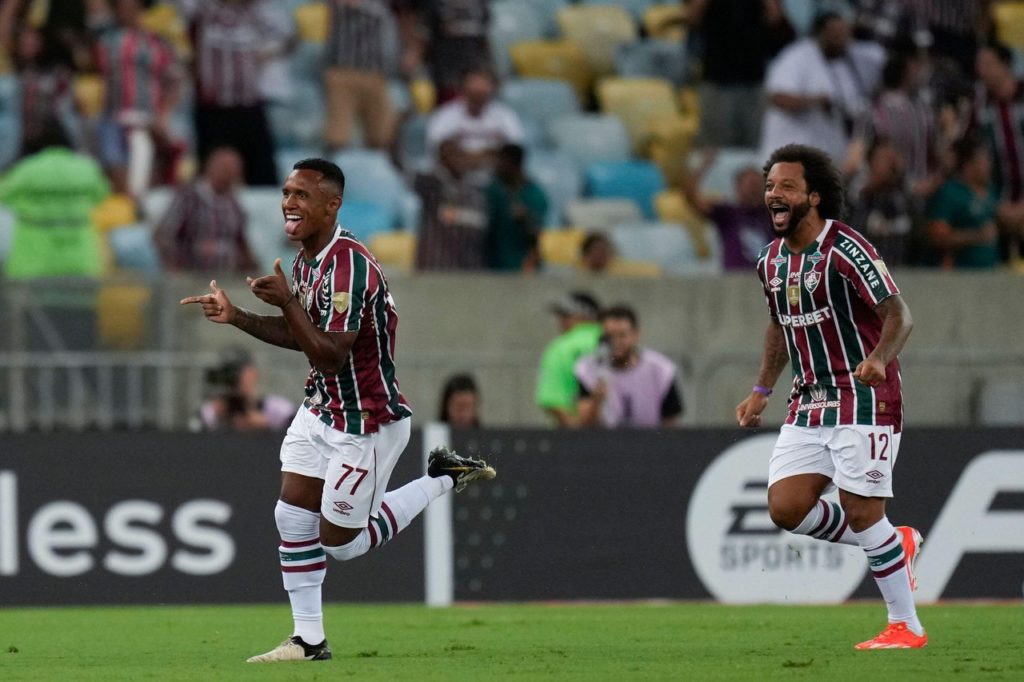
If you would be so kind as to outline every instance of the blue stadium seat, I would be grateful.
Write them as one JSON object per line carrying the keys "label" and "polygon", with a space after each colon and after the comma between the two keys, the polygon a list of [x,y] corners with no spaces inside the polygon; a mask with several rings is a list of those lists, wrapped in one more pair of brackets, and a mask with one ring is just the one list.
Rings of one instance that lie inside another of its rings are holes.
{"label": "blue stadium seat", "polygon": [[645,10],[653,4],[657,4],[660,0],[618,0],[614,3],[609,0],[583,0],[579,4],[602,5],[616,4],[627,10],[637,22],[641,21]]}
{"label": "blue stadium seat", "polygon": [[550,123],[562,116],[579,113],[580,107],[575,92],[570,84],[561,80],[534,78],[517,78],[506,80],[501,89],[500,98],[523,118],[530,118],[549,128]]}
{"label": "blue stadium seat", "polygon": [[153,276],[159,274],[161,270],[159,255],[153,240],[151,231],[146,225],[138,224],[130,226],[120,227],[108,232],[108,239],[116,266]]}
{"label": "blue stadium seat", "polygon": [[686,56],[682,42],[676,41],[647,39],[621,44],[616,48],[615,59],[616,74],[623,77],[665,78],[677,86],[682,86],[686,76]]}
{"label": "blue stadium seat", "polygon": [[557,14],[559,10],[575,1],[573,0],[521,0],[523,4],[528,4],[532,6],[535,14],[540,18],[543,31],[543,38],[557,38],[561,36],[561,30],[557,21]]}
{"label": "blue stadium seat", "polygon": [[17,78],[10,75],[0,76],[0,170],[3,170],[16,159],[20,149],[20,141],[21,137],[20,122],[21,117],[19,87]]}
{"label": "blue stadium seat", "polygon": [[343,227],[353,233],[366,244],[374,234],[391,231],[394,226],[393,216],[384,208],[378,204],[366,201],[347,199],[343,201],[339,215],[339,219]]}
{"label": "blue stadium seat", "polygon": [[544,35],[545,19],[536,12],[533,5],[516,0],[494,0],[490,4],[490,16],[489,41],[495,70],[502,77],[510,75],[513,71],[509,50],[510,46],[518,42],[540,39]]}
{"label": "blue stadium seat", "polygon": [[630,199],[580,198],[569,202],[566,207],[566,213],[568,224],[575,228],[587,230],[596,230],[607,231],[620,224],[642,222],[643,217],[635,202]]}
{"label": "blue stadium seat", "polygon": [[324,44],[307,41],[300,41],[289,56],[289,65],[292,77],[297,80],[319,82],[322,76],[323,68]]}
{"label": "blue stadium seat", "polygon": [[265,272],[269,272],[275,258],[280,256],[282,246],[288,241],[283,229],[283,218],[281,206],[281,193],[279,189],[266,187],[246,187],[239,194],[239,200],[247,216],[246,236],[255,258]]}
{"label": "blue stadium seat", "polygon": [[333,159],[342,168],[346,178],[345,199],[350,200],[363,201],[376,204],[386,211],[390,217],[392,226],[414,229],[418,222],[420,204],[418,198],[407,186],[400,172],[393,165],[386,153],[374,150],[346,150],[335,155]]}
{"label": "blue stadium seat", "polygon": [[396,115],[404,114],[413,110],[414,106],[410,91],[406,83],[401,80],[396,78],[391,78],[388,82],[389,95],[392,108]]}
{"label": "blue stadium seat", "polygon": [[809,34],[817,9],[818,0],[782,0],[783,10],[799,36]]}
{"label": "blue stadium seat", "polygon": [[546,193],[549,204],[549,210],[546,222],[546,227],[558,227],[564,225],[565,207],[569,201],[580,196],[583,188],[582,178],[575,161],[562,151],[544,151],[528,154],[526,158],[526,172]]}
{"label": "blue stadium seat", "polygon": [[702,192],[731,200],[735,198],[735,174],[744,167],[762,168],[763,160],[759,158],[757,150],[742,148],[722,148],[717,151],[716,156],[711,166],[702,179],[700,187]]}
{"label": "blue stadium seat", "polygon": [[398,133],[398,160],[404,172],[409,175],[428,171],[433,165],[433,158],[429,150],[426,133],[429,116],[420,114],[406,118],[402,123]]}
{"label": "blue stadium seat", "polygon": [[630,261],[647,261],[657,263],[666,275],[685,275],[714,273],[721,270],[716,258],[701,259],[686,227],[680,224],[657,222],[641,222],[643,223],[622,224],[612,229],[610,234],[620,257]]}
{"label": "blue stadium seat", "polygon": [[14,214],[4,207],[0,205],[0,264],[5,263],[11,247],[12,243],[15,221]]}
{"label": "blue stadium seat", "polygon": [[172,187],[156,187],[150,189],[141,201],[141,207],[142,219],[151,229],[155,229],[158,222],[163,218],[170,206],[176,193],[176,189]]}
{"label": "blue stadium seat", "polygon": [[657,193],[665,189],[665,181],[659,168],[653,163],[646,161],[610,161],[594,163],[587,167],[586,173],[587,195],[595,197],[615,198],[613,197],[632,199],[638,206],[645,217],[653,220],[655,216],[654,198]]}
{"label": "blue stadium seat", "polygon": [[581,169],[600,161],[624,161],[632,158],[631,143],[628,132],[620,119],[614,116],[599,114],[576,114],[559,118],[550,125],[550,134],[553,141],[558,148],[574,159]]}
{"label": "blue stadium seat", "polygon": [[299,80],[294,83],[294,96],[287,101],[269,103],[267,107],[268,118],[275,145],[279,147],[300,146],[316,146],[322,144],[325,107],[322,96],[321,84],[311,80]]}

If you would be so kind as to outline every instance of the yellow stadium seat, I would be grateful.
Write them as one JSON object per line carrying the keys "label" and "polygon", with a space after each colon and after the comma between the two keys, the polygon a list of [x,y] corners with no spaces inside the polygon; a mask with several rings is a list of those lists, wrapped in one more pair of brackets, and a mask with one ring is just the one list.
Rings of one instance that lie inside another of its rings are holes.
{"label": "yellow stadium seat", "polygon": [[667,80],[651,78],[626,78],[611,77],[600,80],[597,87],[597,99],[602,112],[618,116],[629,132],[635,153],[642,155],[646,152],[655,124],[664,119],[677,119],[679,115],[674,92],[671,84]]}
{"label": "yellow stadium seat", "polygon": [[409,92],[418,113],[427,114],[433,110],[436,104],[437,98],[437,94],[434,84],[428,78],[416,78],[409,83]]}
{"label": "yellow stadium seat", "polygon": [[993,8],[997,34],[1000,41],[1018,50],[1024,50],[1024,2],[999,2],[994,4]]}
{"label": "yellow stadium seat", "polygon": [[586,57],[577,45],[568,41],[525,41],[513,44],[510,48],[510,54],[518,75],[525,77],[555,79],[565,81],[573,86],[581,102],[589,101],[589,91],[592,79]]}
{"label": "yellow stadium seat", "polygon": [[80,112],[87,118],[93,118],[99,115],[103,108],[103,102],[105,91],[104,84],[100,76],[93,74],[84,74],[75,77],[73,84],[74,97]]}
{"label": "yellow stadium seat", "polygon": [[400,269],[407,272],[413,270],[417,245],[416,235],[410,232],[400,231],[376,233],[370,237],[369,246],[371,251],[382,265]]}
{"label": "yellow stadium seat", "polygon": [[657,263],[645,261],[622,260],[616,259],[611,262],[609,269],[609,274],[613,276],[623,277],[644,278],[656,278],[662,276],[662,269]]}
{"label": "yellow stadium seat", "polygon": [[185,22],[181,18],[173,4],[166,2],[162,2],[145,11],[142,17],[141,22],[144,28],[153,32],[167,40],[181,58],[188,58],[191,54],[191,42]]}
{"label": "yellow stadium seat", "polygon": [[686,30],[683,21],[685,11],[679,2],[650,5],[644,12],[642,23],[648,36],[655,39],[681,41],[685,38]]}
{"label": "yellow stadium seat", "polygon": [[647,151],[650,158],[660,169],[669,185],[679,186],[688,172],[687,163],[692,143],[698,129],[697,122],[680,116],[666,117],[653,120],[649,130],[649,139]]}
{"label": "yellow stadium seat", "polygon": [[300,39],[306,42],[319,43],[326,42],[329,29],[329,12],[326,2],[312,2],[296,7],[294,15],[298,34]]}
{"label": "yellow stadium seat", "polygon": [[615,52],[618,45],[636,40],[638,36],[637,28],[631,16],[625,8],[614,4],[600,5],[588,5],[569,5],[559,10],[556,16],[564,37],[579,46],[585,55],[592,72],[598,76],[613,73]]}
{"label": "yellow stadium seat", "polygon": [[145,339],[146,322],[145,317],[145,309],[150,300],[151,294],[149,287],[144,285],[115,283],[103,285],[98,293],[97,306],[97,322],[99,338],[104,346],[123,350],[138,349]]}
{"label": "yellow stadium seat", "polygon": [[134,201],[126,194],[112,194],[102,201],[93,211],[92,216],[96,229],[103,232],[119,227],[139,222]]}
{"label": "yellow stadium seat", "polygon": [[710,223],[690,205],[681,191],[677,189],[671,189],[660,192],[654,200],[656,214],[661,221],[668,223],[676,223],[684,225],[691,236],[697,255],[703,259],[710,255],[710,246],[707,240],[706,231]]}
{"label": "yellow stadium seat", "polygon": [[572,228],[544,230],[540,234],[539,244],[543,263],[556,265],[577,266],[580,255],[580,247],[587,234],[584,230]]}

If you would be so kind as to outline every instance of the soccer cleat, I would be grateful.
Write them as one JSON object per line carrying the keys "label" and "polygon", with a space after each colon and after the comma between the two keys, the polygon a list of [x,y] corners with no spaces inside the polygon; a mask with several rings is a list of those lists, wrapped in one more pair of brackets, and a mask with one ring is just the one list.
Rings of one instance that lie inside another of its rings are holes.
{"label": "soccer cleat", "polygon": [[247,663],[261,663],[291,661],[315,661],[328,660],[332,658],[332,654],[326,640],[316,645],[309,645],[297,635],[285,640],[278,646],[269,652],[248,658]]}
{"label": "soccer cleat", "polygon": [[905,556],[905,562],[912,592],[916,590],[918,586],[914,568],[915,562],[920,549],[923,543],[923,537],[917,529],[907,526],[897,526],[896,530],[902,534],[902,546]]}
{"label": "soccer cleat", "polygon": [[447,475],[453,480],[455,492],[460,492],[471,482],[475,480],[487,480],[495,478],[497,472],[484,461],[462,457],[445,447],[441,446],[432,450],[429,455],[427,472],[429,476],[436,478]]}
{"label": "soccer cleat", "polygon": [[888,625],[884,631],[874,638],[855,645],[855,649],[860,650],[889,649],[914,649],[926,647],[928,640],[927,633],[923,631],[920,636],[912,632],[904,622],[895,622]]}

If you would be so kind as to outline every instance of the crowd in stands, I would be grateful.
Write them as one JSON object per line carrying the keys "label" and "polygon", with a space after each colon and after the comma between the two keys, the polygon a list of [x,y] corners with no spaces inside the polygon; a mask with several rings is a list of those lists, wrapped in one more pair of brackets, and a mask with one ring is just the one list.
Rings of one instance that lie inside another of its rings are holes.
{"label": "crowd in stands", "polygon": [[0,255],[9,278],[62,274],[94,276],[114,268],[256,272],[292,250],[282,234],[277,188],[296,160],[322,155],[337,161],[349,177],[341,219],[392,269],[652,276],[748,269],[770,234],[762,197],[761,164],[773,148],[798,141],[824,148],[846,177],[849,194],[845,219],[876,242],[891,267],[990,268],[1021,264],[1024,227],[1023,87],[1024,3],[991,0],[686,0],[682,2],[567,0],[0,0],[0,206]]}

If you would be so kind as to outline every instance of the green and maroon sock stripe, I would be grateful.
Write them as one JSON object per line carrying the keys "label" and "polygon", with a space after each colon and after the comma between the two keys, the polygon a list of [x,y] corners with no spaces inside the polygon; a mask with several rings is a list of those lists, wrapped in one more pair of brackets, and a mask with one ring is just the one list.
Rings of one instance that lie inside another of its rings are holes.
{"label": "green and maroon sock stripe", "polygon": [[828,538],[828,541],[834,543],[838,542],[842,537],[846,531],[848,527],[848,522],[844,514],[843,520],[839,528],[832,536]]}
{"label": "green and maroon sock stripe", "polygon": [[822,519],[820,523],[806,534],[815,538],[828,524],[830,520],[830,506],[824,499],[819,499],[818,503],[822,508]]}
{"label": "green and maroon sock stripe", "polygon": [[382,501],[381,508],[388,520],[392,531],[390,536],[394,537],[400,530],[398,523],[392,511],[386,502]]}
{"label": "green and maroon sock stripe", "polygon": [[903,549],[898,533],[894,533],[887,541],[878,547],[866,551],[871,570],[875,578],[883,578],[904,568],[906,563]]}
{"label": "green and maroon sock stripe", "polygon": [[831,510],[831,519],[827,528],[819,534],[815,535],[816,538],[824,540],[832,541],[833,535],[839,528],[840,536],[846,525],[846,519],[845,514],[840,506],[835,503],[827,503]]}
{"label": "green and maroon sock stripe", "polygon": [[279,550],[282,573],[311,572],[326,569],[325,555],[318,537],[311,540],[296,542],[282,541]]}

